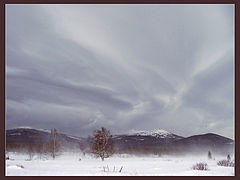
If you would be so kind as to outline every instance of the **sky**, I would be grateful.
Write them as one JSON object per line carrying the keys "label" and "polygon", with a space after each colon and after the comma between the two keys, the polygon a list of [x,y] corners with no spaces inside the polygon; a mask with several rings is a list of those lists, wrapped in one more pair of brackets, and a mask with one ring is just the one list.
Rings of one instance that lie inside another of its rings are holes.
{"label": "sky", "polygon": [[234,14],[234,4],[192,5],[188,4],[182,5],[167,4],[153,5],[33,5],[18,5],[8,4],[6,8],[6,129],[25,126],[44,129],[56,128],[60,132],[78,136],[90,136],[94,130],[104,126],[114,134],[128,133],[133,130],[147,130],[162,129],[186,137],[197,134],[216,133],[227,137],[234,138]]}

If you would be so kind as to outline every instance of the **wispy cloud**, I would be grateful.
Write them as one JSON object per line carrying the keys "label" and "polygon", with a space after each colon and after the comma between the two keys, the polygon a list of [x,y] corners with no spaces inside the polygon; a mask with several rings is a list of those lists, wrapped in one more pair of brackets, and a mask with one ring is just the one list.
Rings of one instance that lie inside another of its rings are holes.
{"label": "wispy cloud", "polygon": [[87,135],[100,126],[105,126],[115,132],[124,132],[134,129],[151,129],[160,128],[185,136],[199,133],[214,132],[233,138],[234,107],[233,103],[234,99],[234,59],[233,54],[234,50],[233,17],[234,5],[7,5],[6,12],[7,17],[6,50],[7,126],[9,128],[17,126],[33,126],[39,128],[55,127],[62,131],[76,135]]}

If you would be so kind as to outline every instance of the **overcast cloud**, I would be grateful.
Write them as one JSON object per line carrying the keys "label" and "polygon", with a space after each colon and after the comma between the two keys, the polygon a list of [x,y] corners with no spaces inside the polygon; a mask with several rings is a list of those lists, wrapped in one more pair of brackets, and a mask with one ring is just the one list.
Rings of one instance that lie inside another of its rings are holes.
{"label": "overcast cloud", "polygon": [[234,5],[7,5],[6,10],[6,120],[7,129],[21,126],[28,126],[47,129],[56,128],[62,132],[80,136],[90,135],[94,129],[104,126],[114,133],[126,133],[133,129],[138,130],[150,130],[160,128],[184,136],[210,132],[234,138]]}

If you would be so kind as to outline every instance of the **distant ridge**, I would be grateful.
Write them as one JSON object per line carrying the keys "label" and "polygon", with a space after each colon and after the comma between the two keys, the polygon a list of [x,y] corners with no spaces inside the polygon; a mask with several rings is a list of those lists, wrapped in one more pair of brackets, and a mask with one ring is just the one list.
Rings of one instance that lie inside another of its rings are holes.
{"label": "distant ridge", "polygon": [[[183,137],[166,131],[161,129],[158,129],[150,131],[139,131],[133,130],[125,134],[121,134],[113,135],[113,139],[115,147],[116,152],[126,152],[159,153],[159,152],[172,153],[170,152],[179,153],[189,151],[200,152],[204,152],[209,150],[218,152],[222,152],[226,153],[234,151],[234,142],[232,139],[221,136],[216,134],[210,133],[198,135],[194,135],[189,137]],[[33,144],[44,143],[48,142],[50,135],[50,130],[42,129],[36,129],[29,127],[17,127],[17,128],[6,130],[6,145],[17,144]],[[59,137],[58,137],[62,147],[67,148],[76,148],[89,149],[91,145],[90,146],[91,139],[87,138],[78,137],[65,134],[59,132]]]}

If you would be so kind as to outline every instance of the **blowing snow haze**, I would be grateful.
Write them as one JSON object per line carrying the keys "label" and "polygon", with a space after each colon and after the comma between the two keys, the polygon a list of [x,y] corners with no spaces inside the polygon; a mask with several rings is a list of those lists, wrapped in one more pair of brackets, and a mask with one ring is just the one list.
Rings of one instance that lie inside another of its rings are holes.
{"label": "blowing snow haze", "polygon": [[56,128],[62,132],[79,136],[90,135],[94,129],[104,126],[115,134],[131,132],[133,130],[150,130],[158,128],[184,136],[213,132],[227,137],[234,138],[234,5],[229,4],[213,5],[18,5],[8,4],[6,8],[6,128],[9,129],[21,126],[27,126],[44,129]]}

